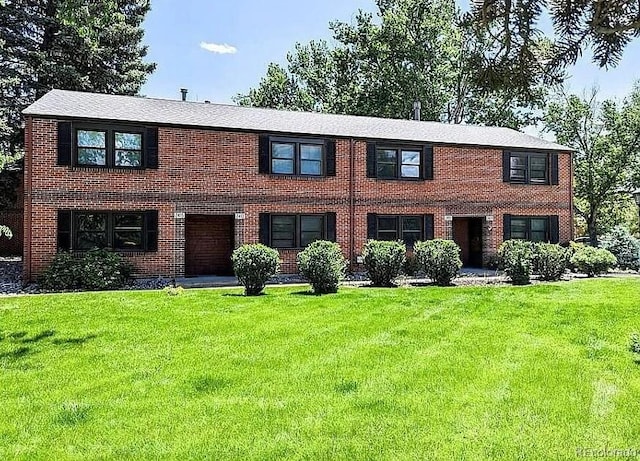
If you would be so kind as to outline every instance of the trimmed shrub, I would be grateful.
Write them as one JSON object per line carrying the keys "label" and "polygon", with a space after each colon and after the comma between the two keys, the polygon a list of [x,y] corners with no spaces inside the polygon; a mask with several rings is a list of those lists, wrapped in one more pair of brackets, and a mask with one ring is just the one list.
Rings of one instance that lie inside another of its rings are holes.
{"label": "trimmed shrub", "polygon": [[532,243],[527,241],[514,239],[503,242],[498,251],[502,267],[513,283],[517,285],[524,285],[530,283],[530,278],[532,271]]}
{"label": "trimmed shrub", "polygon": [[494,254],[490,254],[485,257],[484,260],[484,266],[488,269],[497,270],[501,268],[501,262],[500,257],[495,252]]}
{"label": "trimmed shrub", "polygon": [[54,290],[58,291],[75,289],[80,288],[82,269],[82,262],[80,258],[76,258],[70,252],[60,252],[55,255],[53,260],[44,270],[38,279],[39,286],[47,290]]}
{"label": "trimmed shrub", "polygon": [[321,240],[313,242],[298,254],[297,261],[300,274],[310,282],[314,293],[318,294],[333,293],[337,292],[340,280],[344,278],[347,264],[340,247],[337,243]]}
{"label": "trimmed shrub", "polygon": [[74,289],[95,290],[109,290],[122,288],[130,278],[133,271],[133,265],[119,254],[103,249],[89,250],[83,257],[76,257],[72,254],[67,252],[58,253],[50,264],[43,272],[38,281],[40,286],[48,290],[53,290],[57,291]]}
{"label": "trimmed shrub", "polygon": [[415,253],[410,253],[405,256],[405,261],[401,271],[404,275],[412,277],[420,272],[420,265],[416,256]]}
{"label": "trimmed shrub", "polygon": [[605,273],[610,269],[616,266],[617,261],[615,256],[610,252],[602,248],[598,248],[587,246],[583,246],[575,249],[570,261],[573,266],[580,272],[584,273],[589,277],[593,277]]}
{"label": "trimmed shrub", "polygon": [[245,288],[245,295],[250,296],[258,295],[262,292],[267,281],[279,271],[280,259],[277,251],[262,244],[245,244],[233,251],[232,257],[233,269],[239,281]]}
{"label": "trimmed shrub", "polygon": [[630,232],[625,228],[621,226],[617,226],[601,239],[601,246],[612,253],[616,257],[618,269],[626,270],[640,271],[640,240],[632,236]]}
{"label": "trimmed shrub", "polygon": [[566,271],[569,259],[569,251],[558,244],[544,243],[535,243],[533,246],[533,269],[534,273],[538,274],[541,280],[548,281],[559,281]]}
{"label": "trimmed shrub", "polygon": [[414,247],[414,251],[421,268],[430,279],[434,281],[437,286],[447,286],[451,284],[451,280],[457,276],[462,266],[462,262],[460,258],[460,248],[454,241],[441,239],[435,239],[416,243]]}
{"label": "trimmed shrub", "polygon": [[362,254],[366,270],[371,281],[374,286],[390,287],[394,285],[393,281],[397,278],[405,262],[406,248],[405,244],[401,241],[387,241],[369,240],[365,245]]}
{"label": "trimmed shrub", "polygon": [[112,252],[105,249],[95,249],[87,252],[82,260],[81,288],[89,290],[110,290],[122,288],[129,279],[133,270],[132,264],[117,253]]}

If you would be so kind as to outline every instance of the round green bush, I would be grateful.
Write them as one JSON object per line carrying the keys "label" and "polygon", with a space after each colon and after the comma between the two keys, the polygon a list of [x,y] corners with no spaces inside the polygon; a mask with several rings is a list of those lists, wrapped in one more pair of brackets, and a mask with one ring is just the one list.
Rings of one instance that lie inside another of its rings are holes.
{"label": "round green bush", "polygon": [[58,291],[75,289],[80,288],[82,271],[81,259],[74,257],[70,252],[61,252],[56,254],[50,264],[44,270],[38,279],[38,284],[43,288],[47,290],[53,290]]}
{"label": "round green bush", "polygon": [[421,268],[430,279],[438,286],[446,286],[450,285],[452,280],[457,276],[462,266],[462,262],[460,258],[460,248],[454,241],[441,239],[437,239],[427,241],[417,242],[414,246],[414,252],[417,258]]}
{"label": "round green bush", "polygon": [[532,243],[528,241],[512,239],[503,242],[498,251],[502,267],[511,280],[513,284],[520,285],[524,285],[529,284],[532,271]]}
{"label": "round green bush", "polygon": [[611,269],[616,266],[617,262],[616,257],[609,251],[605,249],[588,246],[582,246],[575,249],[570,261],[573,266],[580,272],[584,273],[589,277],[597,276],[607,272]]}
{"label": "round green bush", "polygon": [[399,275],[405,261],[406,247],[404,243],[400,241],[387,241],[369,240],[365,245],[362,253],[364,266],[373,285],[376,286],[389,287],[394,286],[393,282]]}
{"label": "round green bush", "polygon": [[87,252],[81,260],[81,287],[88,290],[110,290],[122,288],[130,277],[133,271],[133,267],[130,262],[123,258],[120,254],[104,249],[95,249]]}
{"label": "round green bush", "polygon": [[340,280],[344,278],[347,264],[340,247],[337,243],[322,240],[318,240],[307,246],[306,249],[298,254],[297,261],[300,274],[310,282],[314,293],[318,294],[333,293],[337,292]]}
{"label": "round green bush", "polygon": [[39,284],[43,288],[56,291],[73,289],[96,290],[109,290],[123,288],[133,272],[133,266],[119,254],[103,249],[94,249],[89,251],[81,257],[77,257],[67,252],[62,252],[57,254],[38,279]]}
{"label": "round green bush", "polygon": [[540,242],[533,245],[533,272],[539,275],[540,279],[546,281],[555,281],[560,280],[565,273],[568,266],[569,256],[569,250],[557,244],[545,243]]}
{"label": "round green bush", "polygon": [[601,243],[602,247],[612,253],[617,258],[617,265],[620,269],[638,271],[640,270],[640,240],[632,236],[630,232],[625,228],[621,226],[617,226],[602,238]]}
{"label": "round green bush", "polygon": [[262,292],[267,281],[279,271],[280,259],[277,251],[262,244],[245,244],[233,251],[232,257],[233,269],[239,281],[245,288],[245,295],[250,296],[258,295]]}

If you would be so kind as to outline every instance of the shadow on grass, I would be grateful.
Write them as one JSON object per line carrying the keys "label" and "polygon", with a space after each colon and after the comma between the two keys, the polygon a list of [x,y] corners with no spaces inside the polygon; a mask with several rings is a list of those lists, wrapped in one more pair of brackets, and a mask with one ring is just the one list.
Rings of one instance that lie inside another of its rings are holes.
{"label": "shadow on grass", "polygon": [[291,295],[300,296],[323,296],[320,294],[314,293],[313,291],[309,290],[305,290],[303,291],[299,291],[290,293]]}
{"label": "shadow on grass", "polygon": [[80,337],[62,338],[52,339],[52,343],[58,345],[81,345],[88,341],[97,337],[98,336],[94,334],[91,334]]}
{"label": "shadow on grass", "polygon": [[199,393],[209,393],[217,391],[230,386],[232,383],[232,381],[224,378],[220,378],[212,376],[207,375],[203,376],[200,376],[192,380],[191,383],[195,391]]}
{"label": "shadow on grass", "polygon": [[343,381],[336,385],[334,389],[337,393],[345,395],[355,392],[358,388],[358,383],[355,381],[344,381],[343,379]]}
{"label": "shadow on grass", "polygon": [[0,353],[0,360],[5,359],[5,358],[11,360],[17,360],[24,357],[25,356],[30,353],[30,348],[28,347],[24,347],[24,346],[12,351],[11,351]]}
{"label": "shadow on grass", "polygon": [[22,339],[20,342],[23,343],[34,343],[53,336],[55,335],[55,331],[53,330],[45,330],[38,333],[32,337]]}

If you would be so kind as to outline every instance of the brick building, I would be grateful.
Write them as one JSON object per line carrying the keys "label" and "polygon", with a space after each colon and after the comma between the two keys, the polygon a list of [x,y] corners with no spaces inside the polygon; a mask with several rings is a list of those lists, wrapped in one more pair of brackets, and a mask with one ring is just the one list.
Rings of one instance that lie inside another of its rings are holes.
{"label": "brick building", "polygon": [[126,254],[136,266],[138,276],[174,276],[229,273],[231,250],[244,243],[263,242],[280,250],[284,272],[296,272],[295,257],[300,248],[316,238],[336,240],[354,266],[367,238],[416,240],[434,238],[453,238],[461,247],[466,265],[480,265],[507,237],[559,242],[572,239],[572,167],[569,149],[510,129],[237,107],[233,106],[53,90],[25,110],[26,124],[24,266],[26,280],[36,278],[59,249],[81,253],[94,246],[106,246]]}

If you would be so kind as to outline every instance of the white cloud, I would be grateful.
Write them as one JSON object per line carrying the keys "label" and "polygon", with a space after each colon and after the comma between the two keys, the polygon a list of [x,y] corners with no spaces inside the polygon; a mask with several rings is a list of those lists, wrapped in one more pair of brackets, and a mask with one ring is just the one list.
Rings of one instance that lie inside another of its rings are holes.
{"label": "white cloud", "polygon": [[220,54],[234,54],[237,52],[237,48],[233,46],[227,44],[223,44],[209,43],[202,41],[199,46],[204,49],[213,53]]}

